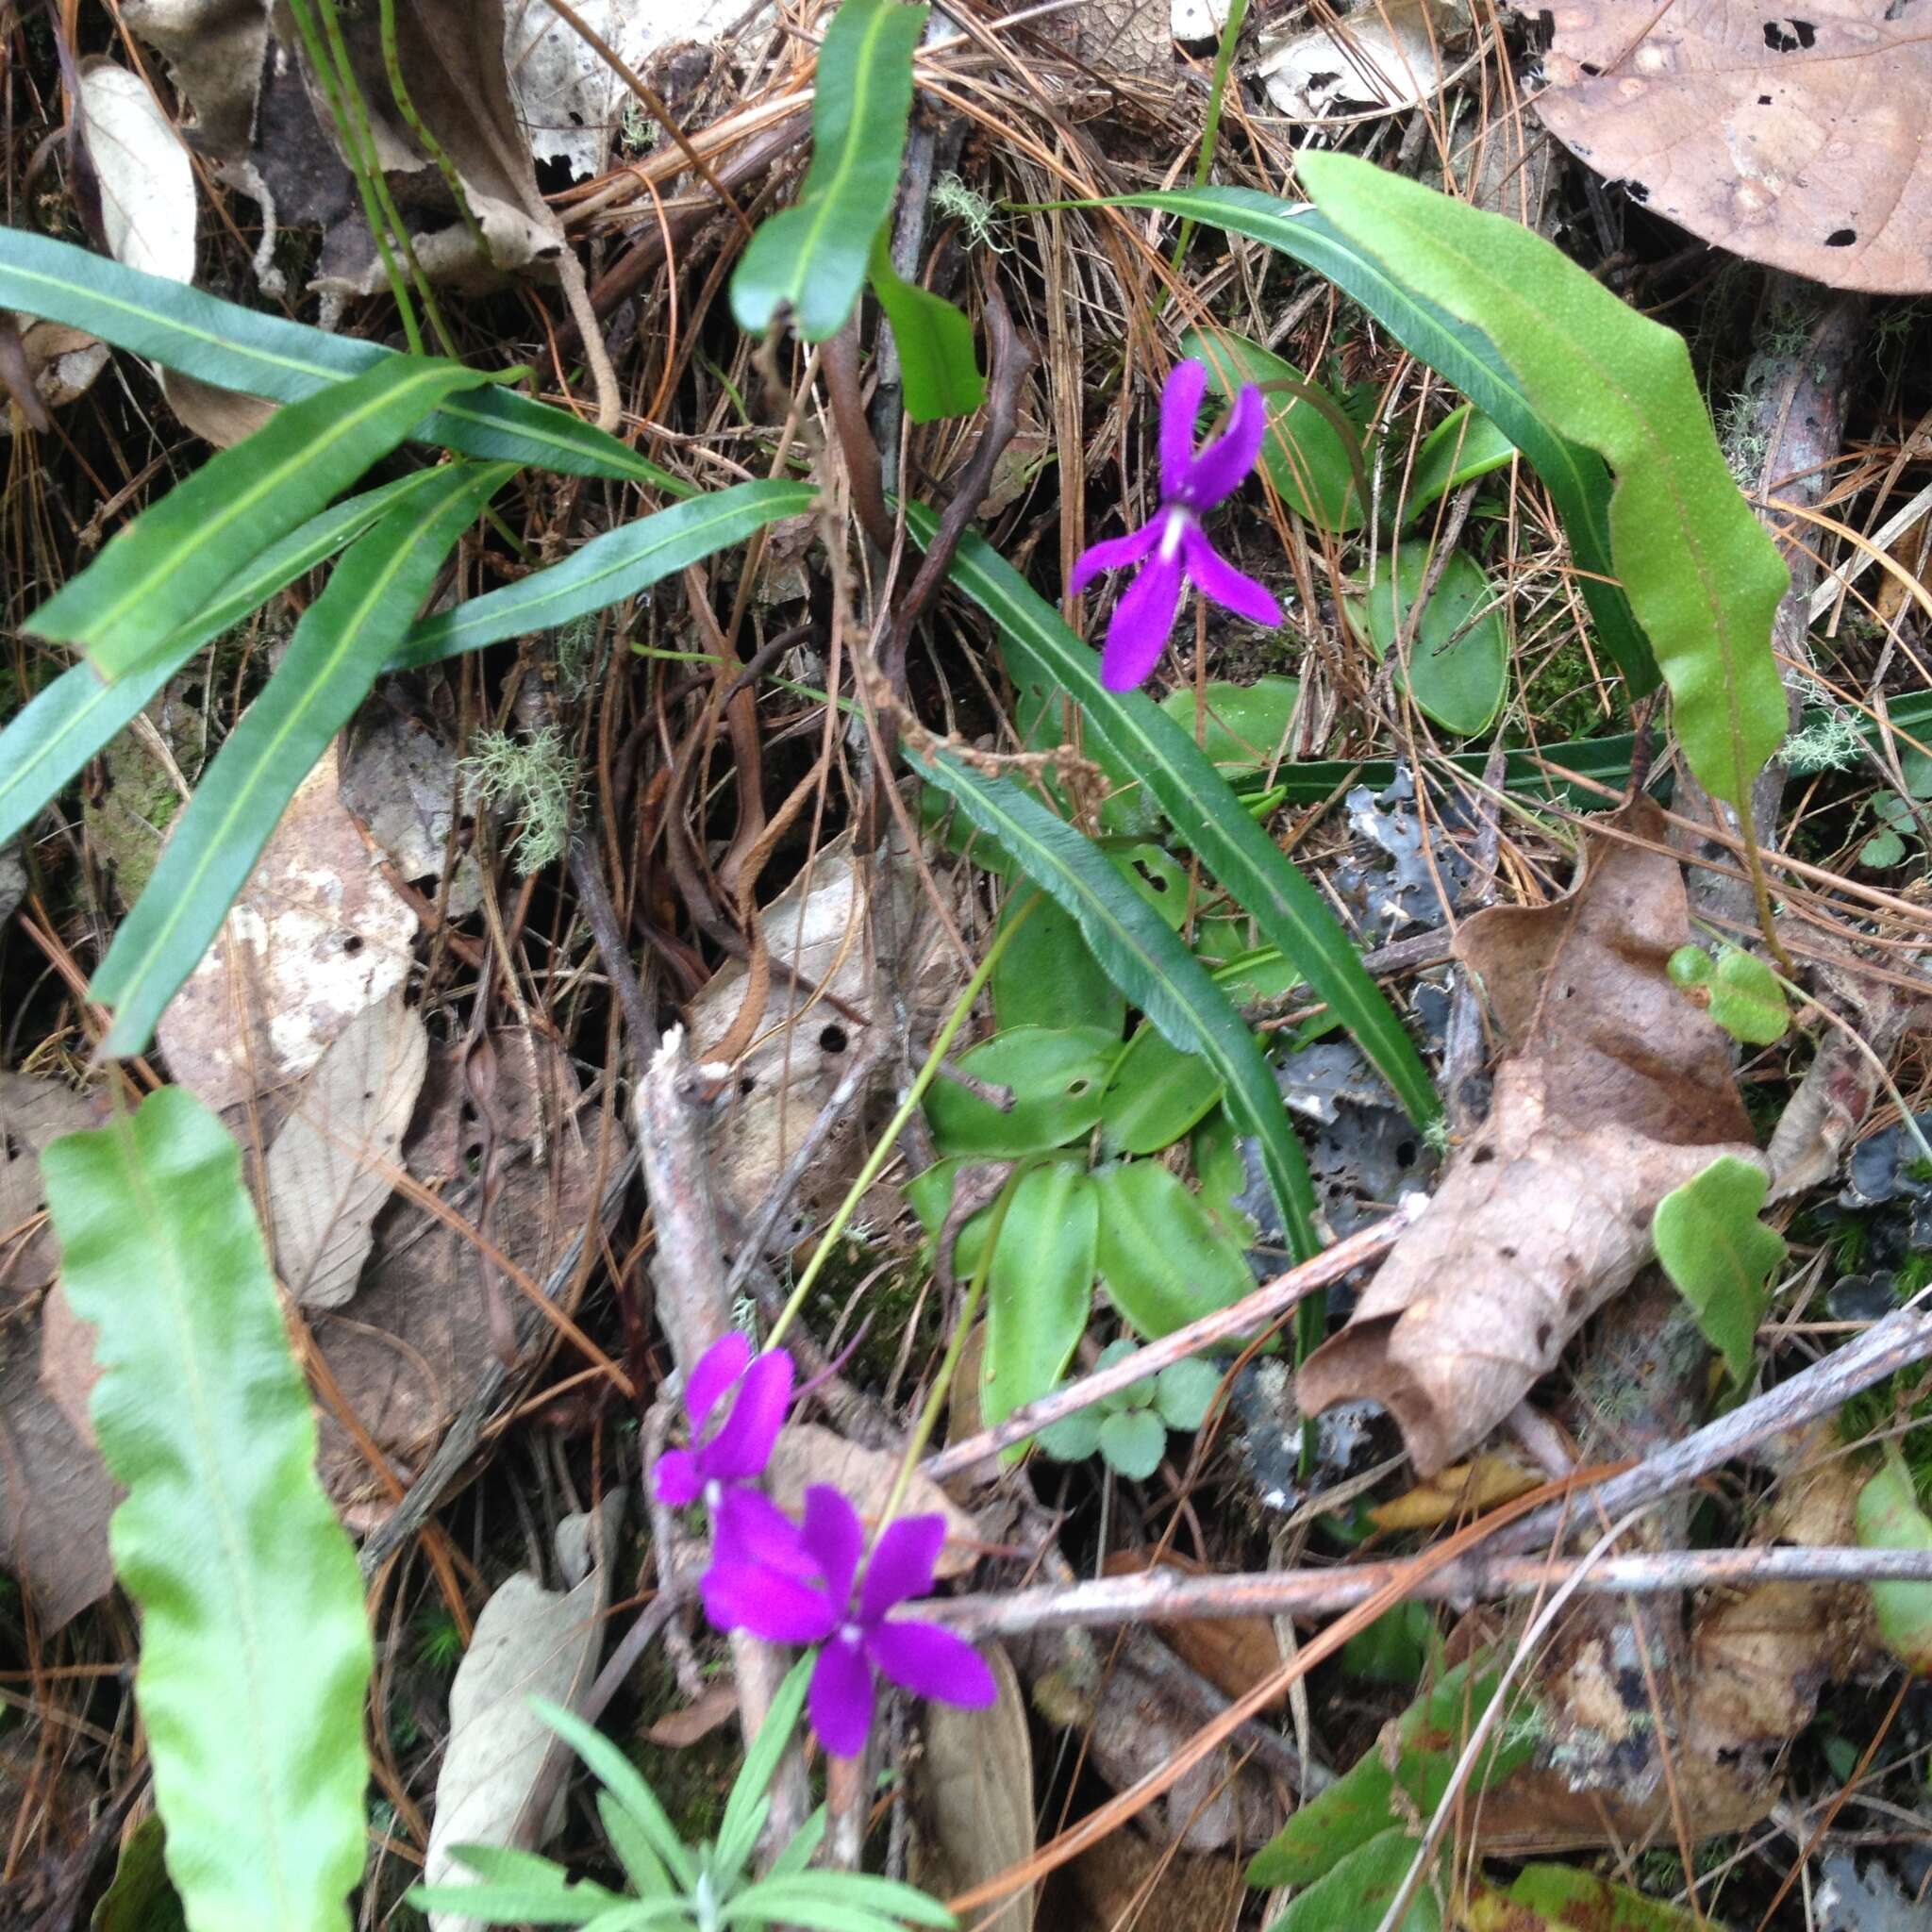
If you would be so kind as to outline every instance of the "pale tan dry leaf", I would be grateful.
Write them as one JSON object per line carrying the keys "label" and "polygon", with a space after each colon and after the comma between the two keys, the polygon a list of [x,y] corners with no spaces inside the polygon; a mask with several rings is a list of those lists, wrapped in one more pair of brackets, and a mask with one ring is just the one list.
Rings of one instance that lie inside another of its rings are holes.
{"label": "pale tan dry leaf", "polygon": [[[535,1697],[571,1707],[595,1672],[611,1590],[611,1562],[622,1509],[622,1493],[608,1497],[600,1513],[568,1517],[557,1531],[558,1553],[571,1589],[552,1591],[527,1572],[510,1576],[487,1602],[450,1688],[448,1738],[438,1780],[423,1880],[429,1885],[470,1882],[475,1875],[454,1857],[452,1847],[470,1843],[537,1851],[562,1824],[564,1788],[540,1789],[557,1736],[530,1706]],[[480,1932],[480,1922],[444,1910],[428,1915],[435,1932]]]}
{"label": "pale tan dry leaf", "polygon": [[43,1218],[44,1198],[40,1171],[40,1155],[51,1140],[100,1124],[104,1106],[99,1094],[80,1093],[59,1080],[19,1074],[0,1073],[0,1301],[13,1301],[51,1285],[58,1270],[58,1246]]}
{"label": "pale tan dry leaf", "polygon": [[[772,959],[865,1013],[882,977],[908,990],[917,1028],[954,999],[964,979],[957,955],[926,904],[901,841],[889,840],[880,861],[855,860],[849,832],[819,850],[809,866],[758,915]],[[862,1045],[859,1027],[848,1014],[801,991],[775,969],[758,1033],[734,1066],[734,1094],[710,1133],[721,1206],[741,1222],[755,1213]],[[865,1108],[853,1105],[820,1144],[787,1217],[774,1233],[774,1248],[787,1250],[832,1212],[862,1162],[869,1144]],[[696,1061],[727,1035],[745,999],[749,969],[733,961],[708,981],[691,1005],[691,1034]],[[872,941],[881,928],[898,937],[896,961],[875,962]],[[882,920],[874,900],[883,880],[891,896]]]}
{"label": "pale tan dry leaf", "polygon": [[197,133],[209,152],[225,154],[247,143],[268,45],[268,21],[261,0],[122,0],[121,11],[129,28],[164,57],[173,84],[192,113]]}
{"label": "pale tan dry leaf", "polygon": [[[66,325],[20,315],[14,317],[35,393],[50,409],[65,407],[86,392],[109,359],[109,349],[92,335]],[[0,438],[13,435],[16,411],[11,406],[0,408]]]}
{"label": "pale tan dry leaf", "polygon": [[388,995],[407,979],[417,922],[413,911],[382,876],[380,858],[371,853],[337,794],[337,757],[333,747],[297,790],[213,946],[163,1014],[158,1039],[173,1077],[216,1109],[274,1091],[311,1069],[358,1015]]}
{"label": "pale tan dry leaf", "polygon": [[[434,881],[430,895],[441,890],[441,879],[458,821],[458,760],[454,747],[430,726],[386,703],[371,702],[354,723],[343,741],[340,791],[342,802],[407,881]],[[484,889],[475,853],[463,849],[456,858],[447,890],[446,913],[452,920],[465,919],[480,908]]]}
{"label": "pale tan dry leaf", "polygon": [[375,1219],[393,1189],[392,1174],[427,1066],[427,1036],[420,1011],[406,1005],[401,987],[354,1019],[305,1082],[290,1117],[275,1139],[266,1160],[267,1207],[276,1270],[297,1304],[309,1308],[336,1308],[350,1300],[373,1244]]}
{"label": "pale tan dry leaf", "polygon": [[1932,291],[1932,158],[1923,139],[1925,97],[1932,89],[1932,45],[1920,12],[1894,18],[1869,0],[1820,0],[1787,14],[1745,0],[1572,0],[1548,10],[1555,28],[1537,111],[1558,139],[1599,175],[1628,182],[1644,205],[1718,247],[1837,287],[1890,294]]}
{"label": "pale tan dry leaf", "polygon": [[90,1407],[92,1393],[101,1373],[95,1357],[96,1325],[76,1316],[58,1280],[44,1296],[40,1308],[40,1374],[42,1387],[58,1406],[79,1440],[92,1449],[95,1443]]}
{"label": "pale tan dry leaf", "polygon": [[1571,1336],[1649,1259],[1656,1203],[1724,1153],[1758,1159],[1733,1074],[1729,1039],[1667,978],[1667,958],[1690,938],[1684,885],[1675,858],[1621,837],[1663,843],[1661,813],[1645,801],[1588,840],[1583,880],[1566,900],[1543,908],[1493,908],[1464,923],[1456,953],[1480,978],[1506,1043],[1490,1120],[1452,1156],[1431,1207],[1396,1245],[1343,1330],[1313,1354],[1297,1378],[1297,1399],[1307,1414],[1365,1396],[1393,1414],[1421,1476],[1431,1475],[1481,1440],[1557,1361]]}
{"label": "pale tan dry leaf", "polygon": [[646,1741],[662,1749],[682,1750],[701,1740],[736,1717],[738,1708],[737,1686],[728,1679],[710,1683],[692,1705],[661,1716],[645,1731]]}
{"label": "pale tan dry leaf", "polygon": [[[1163,1641],[1184,1662],[1231,1698],[1239,1698],[1279,1670],[1283,1658],[1273,1624],[1264,1617],[1193,1620],[1157,1625]],[[1141,1548],[1110,1552],[1102,1567],[1105,1575],[1132,1574],[1145,1572],[1155,1560],[1155,1553]],[[1209,1574],[1207,1566],[1170,1550],[1159,1557],[1160,1567],[1194,1575]],[[1288,1697],[1285,1687],[1278,1702]]]}
{"label": "pale tan dry leaf", "polygon": [[1544,1477],[1507,1457],[1484,1454],[1466,1464],[1454,1464],[1367,1513],[1377,1529],[1390,1533],[1435,1528],[1447,1522],[1477,1515],[1537,1487]]}
{"label": "pale tan dry leaf", "polygon": [[1431,99],[1441,86],[1443,42],[1461,25],[1456,8],[1442,0],[1371,0],[1343,18],[1288,36],[1264,39],[1255,69],[1278,111],[1303,119],[1320,119],[1356,109],[1397,111]]}
{"label": "pale tan dry leaf", "polygon": [[169,404],[185,427],[218,449],[228,448],[260,429],[276,412],[277,405],[261,398],[228,391],[177,372],[159,370],[160,386]]}
{"label": "pale tan dry leaf", "polygon": [[[486,1200],[483,1167],[490,1141],[463,1080],[460,1048],[433,1045],[413,1123],[402,1147],[402,1164],[416,1184],[441,1199],[459,1222],[455,1229],[399,1193],[376,1220],[375,1246],[350,1307],[316,1317],[312,1333],[341,1399],[380,1451],[407,1475],[422,1467],[494,1359],[495,1316],[523,1299],[467,1231],[477,1228],[499,1254],[541,1284],[596,1213],[601,1175],[625,1159],[624,1133],[614,1121],[600,1165],[597,1112],[579,1113],[579,1085],[568,1056],[548,1040],[508,1031],[491,1036],[499,1070],[491,1102],[502,1125],[494,1145],[495,1184]],[[390,1492],[370,1471],[360,1448],[325,1403],[321,1411],[320,1472],[334,1500],[360,1522],[387,1507]]]}
{"label": "pale tan dry leaf", "polygon": [[1132,1828],[1114,1831],[1074,1862],[1070,1874],[1079,1904],[1064,1932],[1236,1932],[1247,1894],[1241,1860],[1224,1856],[1198,1855],[1150,1844]]}
{"label": "pale tan dry leaf", "polygon": [[[998,1687],[997,1702],[987,1709],[969,1709],[935,1701],[923,1706],[924,1754],[913,1761],[913,1799],[920,1824],[914,1878],[927,1890],[941,1898],[972,1889],[1032,1857],[1036,1848],[1033,1753],[1024,1695],[1009,1657],[1000,1644],[980,1646]],[[989,1919],[975,1921],[989,1932],[1030,1932],[1035,1923],[1035,1894],[1029,1888]]]}
{"label": "pale tan dry leaf", "polygon": [[[767,1471],[767,1488],[780,1506],[795,1513],[802,1511],[807,1486],[824,1483],[843,1491],[869,1524],[879,1516],[896,1480],[900,1458],[895,1454],[853,1444],[818,1424],[792,1424],[781,1430]],[[946,1541],[935,1573],[943,1581],[967,1574],[979,1559],[980,1530],[975,1519],[954,1504],[934,1482],[915,1471],[899,1511],[903,1515],[941,1514],[946,1521]]]}

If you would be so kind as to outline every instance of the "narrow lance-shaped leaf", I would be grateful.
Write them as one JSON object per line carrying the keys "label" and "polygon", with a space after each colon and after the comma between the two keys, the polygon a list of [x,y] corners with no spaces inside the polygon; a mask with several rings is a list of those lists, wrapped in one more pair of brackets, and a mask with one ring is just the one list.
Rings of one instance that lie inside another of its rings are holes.
{"label": "narrow lance-shaped leaf", "polygon": [[773,521],[806,511],[816,494],[811,485],[774,479],[745,482],[658,510],[593,538],[563,561],[544,567],[519,581],[419,622],[401,641],[389,668],[414,668],[513,637],[560,625],[632,596],[671,574],[749,537]]}
{"label": "narrow lance-shaped leaf", "polygon": [[90,990],[114,1015],[102,1050],[110,1055],[137,1053],[146,1045],[165,1006],[213,941],[290,798],[366,694],[429,588],[448,548],[516,466],[462,464],[439,472],[440,487],[391,513],[353,546],[303,618],[267,688],[234,728],[177,824],[145,891],[121,927]]}
{"label": "narrow lance-shaped leaf", "polygon": [[[49,238],[0,227],[0,305],[80,328],[113,345],[221,387],[286,403],[297,402],[399,356],[381,344],[256,311]],[[691,493],[691,487],[587,422],[507,388],[490,387],[450,397],[412,432],[416,439],[478,458],[516,461],[561,472],[640,481],[675,497]]]}
{"label": "narrow lance-shaped leaf", "polygon": [[[1429,1077],[1393,1010],[1366,972],[1354,946],[1313,886],[1272,842],[1188,731],[1140,691],[1108,692],[1098,676],[1098,658],[1006,561],[974,533],[962,539],[950,572],[951,580],[989,615],[1033,675],[1064,688],[1081,707],[1087,727],[1123,769],[1136,771],[1184,842],[1256,921],[1263,938],[1292,961],[1377,1066],[1412,1119],[1424,1124],[1440,1109]],[[908,529],[922,545],[929,541],[937,521],[924,505],[906,505]]]}
{"label": "narrow lance-shaped leaf", "polygon": [[316,513],[399,441],[443,395],[488,381],[488,375],[442,359],[401,358],[377,366],[341,388],[283,409],[254,436],[213,458],[114,538],[97,560],[32,615],[25,627],[36,635],[78,644],[99,675],[111,682],[140,666],[212,599],[246,562]]}
{"label": "narrow lance-shaped leaf", "polygon": [[1771,539],[1743,499],[1718,446],[1682,337],[1640,314],[1532,230],[1346,156],[1302,156],[1299,174],[1324,214],[1412,289],[1483,332],[1519,380],[1531,406],[1558,434],[1599,453],[1615,476],[1608,514],[1612,556],[1625,592],[1672,693],[1674,724],[1690,768],[1710,792],[1738,806],[1787,731],[1786,701],[1771,643],[1771,625],[1790,575]]}
{"label": "narrow lance-shaped leaf", "polygon": [[974,413],[984,401],[985,383],[976,364],[971,322],[954,304],[898,275],[892,264],[886,228],[882,225],[874,239],[870,270],[871,285],[890,322],[899,356],[906,413],[915,424]]}
{"label": "narrow lance-shaped leaf", "polygon": [[253,560],[225,585],[218,596],[136,670],[112,684],[105,684],[86,663],[77,663],[55,679],[0,730],[0,845],[23,829],[75,774],[144,708],[198,649],[245,618],[258,606],[350,542],[391,508],[438,481],[438,472],[425,469],[330,508]]}
{"label": "narrow lance-shaped leaf", "polygon": [[373,1662],[357,1561],[314,1474],[317,1435],[308,1393],[294,1362],[235,1144],[215,1116],[184,1089],[156,1091],[131,1118],[54,1142],[42,1158],[49,1208],[61,1246],[63,1288],[76,1316],[96,1325],[99,1377],[90,1405],[102,1457],[127,1494],[110,1524],[115,1567],[143,1617],[135,1690],[166,1835],[165,1862],[194,1932],[348,1932],[345,1894],[362,1874],[366,1845],[362,1711]]}
{"label": "narrow lance-shaped leaf", "polygon": [[1579,568],[1579,586],[1604,642],[1636,696],[1656,687],[1658,669],[1613,570],[1607,515],[1612,485],[1601,457],[1565,436],[1533,405],[1523,385],[1481,330],[1457,319],[1398,278],[1317,210],[1298,208],[1258,192],[1228,187],[1208,187],[1122,197],[1114,206],[1153,208],[1260,241],[1327,277],[1378,321],[1402,343],[1476,405],[1530,461],[1551,492]]}
{"label": "narrow lance-shaped leaf", "polygon": [[1314,1255],[1322,1245],[1313,1226],[1315,1205],[1305,1158],[1291,1128],[1274,1078],[1254,1038],[1202,965],[1091,841],[1008,780],[987,778],[941,751],[928,760],[908,756],[918,774],[944,790],[981,831],[997,840],[1030,879],[1077,920],[1094,957],[1115,984],[1174,1045],[1208,1058],[1224,1083],[1227,1108],[1244,1132],[1255,1136],[1293,1250],[1300,1258]]}
{"label": "narrow lance-shaped leaf", "polygon": [[888,218],[898,190],[913,92],[912,61],[929,9],[894,0],[844,0],[827,30],[818,57],[813,114],[813,156],[796,205],[766,219],[753,237],[732,278],[730,295],[734,317],[744,330],[760,335],[788,305],[801,339],[816,343],[842,328],[863,287],[874,236]]}

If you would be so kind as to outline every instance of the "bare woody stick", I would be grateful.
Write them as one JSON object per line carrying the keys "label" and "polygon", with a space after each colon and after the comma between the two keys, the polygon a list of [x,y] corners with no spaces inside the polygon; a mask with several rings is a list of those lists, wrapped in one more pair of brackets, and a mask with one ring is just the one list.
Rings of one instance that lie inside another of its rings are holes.
{"label": "bare woody stick", "polygon": [[1331,1285],[1359,1266],[1382,1257],[1427,1205],[1420,1193],[1406,1198],[1400,1209],[1382,1223],[1344,1239],[1316,1257],[1262,1285],[1243,1299],[1181,1328],[1114,1364],[1018,1409],[996,1425],[926,1458],[921,1473],[936,1481],[970,1470],[1051,1424],[1174,1363],[1238,1338],[1252,1336],[1312,1292]]}
{"label": "bare woody stick", "polygon": [[[1052,1629],[1161,1624],[1276,1615],[1326,1616],[1346,1611],[1419,1566],[1414,1558],[1309,1570],[1205,1575],[1167,1571],[1102,1579],[1067,1588],[1040,1588],[1007,1595],[971,1595],[922,1605],[921,1610],[972,1640],[1023,1636]],[[1687,1590],[1772,1582],[1826,1584],[1888,1581],[1932,1582],[1932,1551],[1768,1546],[1740,1549],[1657,1553],[1601,1558],[1575,1586],[1588,1593],[1657,1594]],[[1530,1595],[1572,1583],[1580,1565],[1576,1558],[1487,1557],[1457,1562],[1418,1578],[1408,1596],[1418,1600],[1475,1600]]]}

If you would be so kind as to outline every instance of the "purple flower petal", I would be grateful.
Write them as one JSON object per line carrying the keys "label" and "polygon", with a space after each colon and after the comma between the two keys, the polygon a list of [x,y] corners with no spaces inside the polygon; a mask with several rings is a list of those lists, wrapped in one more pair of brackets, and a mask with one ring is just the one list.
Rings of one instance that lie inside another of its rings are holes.
{"label": "purple flower petal", "polygon": [[945,1541],[945,1521],[936,1513],[895,1521],[883,1531],[868,1563],[860,1597],[859,1612],[862,1623],[869,1626],[881,1620],[892,1606],[930,1591],[936,1565]]}
{"label": "purple flower petal", "polygon": [[791,1354],[781,1349],[761,1353],[743,1373],[730,1414],[702,1449],[704,1471],[708,1479],[747,1479],[760,1475],[767,1465],[790,1403],[795,1367]]}
{"label": "purple flower petal", "polygon": [[741,1332],[733,1329],[718,1339],[704,1352],[687,1378],[685,1405],[694,1434],[701,1436],[719,1400],[741,1375],[752,1358],[751,1343]]}
{"label": "purple flower petal", "polygon": [[1120,537],[1102,541],[1088,547],[1077,560],[1068,584],[1068,594],[1078,595],[1099,574],[1137,564],[1153,549],[1160,535],[1161,522],[1158,515],[1139,528]]}
{"label": "purple flower petal", "polygon": [[1194,451],[1195,424],[1209,379],[1206,364],[1191,358],[1177,363],[1170,373],[1163,387],[1160,406],[1159,442],[1162,498],[1171,501],[1184,496],[1195,467]]}
{"label": "purple flower petal", "polygon": [[724,1487],[714,1507],[714,1557],[776,1571],[808,1584],[816,1584],[820,1570],[803,1541],[798,1526],[764,1492],[741,1484]]}
{"label": "purple flower petal", "polygon": [[1183,580],[1183,568],[1177,543],[1173,557],[1168,556],[1166,541],[1143,566],[1115,608],[1103,650],[1102,679],[1105,688],[1117,691],[1137,688],[1152,675],[1164,650],[1177,612]]}
{"label": "purple flower petal", "polygon": [[1253,469],[1266,432],[1266,410],[1261,393],[1254,385],[1243,385],[1224,430],[1194,460],[1184,489],[1168,492],[1200,512],[1214,507],[1237,490]]}
{"label": "purple flower petal", "polygon": [[990,1707],[997,1699],[997,1684],[988,1665],[971,1644],[950,1630],[919,1619],[886,1620],[866,1630],[866,1648],[872,1661],[885,1676],[915,1695],[973,1708]]}
{"label": "purple flower petal", "polygon": [[766,1641],[802,1645],[820,1641],[839,1626],[841,1612],[822,1592],[803,1581],[763,1565],[720,1557],[700,1578],[699,1590],[708,1619],[721,1631],[742,1629]]}
{"label": "purple flower petal", "polygon": [[1189,526],[1182,540],[1184,564],[1189,580],[1210,600],[1257,625],[1272,627],[1280,625],[1284,618],[1275,597],[1265,586],[1228,564],[1199,526]]}
{"label": "purple flower petal", "polygon": [[660,1502],[671,1507],[684,1507],[695,1501],[702,1489],[702,1479],[697,1458],[691,1452],[685,1450],[671,1450],[660,1456],[654,1468],[655,1491]]}
{"label": "purple flower petal", "polygon": [[855,1757],[863,1751],[872,1724],[875,1696],[871,1668],[857,1640],[840,1634],[825,1644],[814,1668],[808,1699],[812,1727],[825,1749],[838,1757]]}
{"label": "purple flower petal", "polygon": [[816,1565],[830,1599],[839,1606],[841,1617],[850,1605],[853,1583],[863,1546],[864,1529],[856,1509],[841,1492],[828,1485],[811,1485],[806,1491],[802,1542]]}

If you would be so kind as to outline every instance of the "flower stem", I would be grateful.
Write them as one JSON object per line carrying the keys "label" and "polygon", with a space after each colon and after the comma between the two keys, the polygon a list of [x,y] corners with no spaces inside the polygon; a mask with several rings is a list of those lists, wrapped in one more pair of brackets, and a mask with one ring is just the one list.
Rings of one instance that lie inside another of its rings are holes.
{"label": "flower stem", "polygon": [[1041,901],[1037,891],[997,935],[934,1040],[931,1048],[900,1106],[841,1202],[766,1340],[766,1348],[775,1347],[798,1313],[859,1203],[889,1160],[897,1141],[939,1073],[955,1038],[985,987],[1004,949]]}

